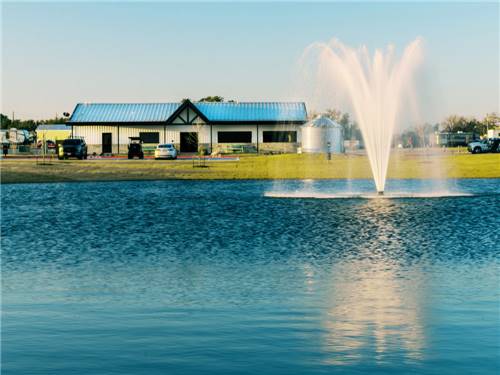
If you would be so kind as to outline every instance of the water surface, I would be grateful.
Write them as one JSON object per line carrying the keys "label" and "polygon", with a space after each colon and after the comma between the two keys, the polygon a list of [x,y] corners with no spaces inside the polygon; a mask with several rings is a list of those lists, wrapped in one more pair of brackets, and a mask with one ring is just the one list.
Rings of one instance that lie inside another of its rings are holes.
{"label": "water surface", "polygon": [[[2,185],[2,369],[4,374],[287,374],[358,373],[493,374],[499,373],[500,330],[498,229],[500,225],[500,180],[447,180],[446,189],[478,194],[470,197],[384,200],[275,199],[263,197],[268,191],[366,191],[372,188],[370,181],[217,181],[181,181]],[[422,191],[436,186],[434,181],[388,181],[389,191]]]}

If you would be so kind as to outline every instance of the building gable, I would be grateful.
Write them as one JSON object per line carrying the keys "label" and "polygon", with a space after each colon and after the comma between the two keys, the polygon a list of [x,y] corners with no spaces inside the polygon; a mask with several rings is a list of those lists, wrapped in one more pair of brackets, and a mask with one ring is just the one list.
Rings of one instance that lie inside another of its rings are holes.
{"label": "building gable", "polygon": [[186,107],[174,118],[170,121],[171,124],[182,125],[189,125],[201,122],[204,122],[200,117],[192,108],[188,107]]}
{"label": "building gable", "polygon": [[196,108],[190,100],[186,100],[171,116],[167,121],[168,124],[183,125],[189,125],[203,123],[208,123],[208,120],[202,112],[200,112],[198,108]]}

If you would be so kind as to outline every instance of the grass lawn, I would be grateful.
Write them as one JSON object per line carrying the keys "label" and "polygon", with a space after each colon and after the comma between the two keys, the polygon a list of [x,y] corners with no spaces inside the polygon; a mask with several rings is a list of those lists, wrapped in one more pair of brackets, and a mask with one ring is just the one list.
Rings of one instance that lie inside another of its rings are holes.
{"label": "grass lawn", "polygon": [[[193,168],[192,161],[185,160],[169,161],[141,160],[90,160],[84,161],[72,160],[60,161],[56,159],[45,165],[37,164],[36,160],[24,160],[8,159],[0,161],[1,183],[81,181],[142,180],[167,179],[338,179],[353,178],[351,179],[372,178],[367,156],[354,154],[340,155],[333,155],[331,160],[327,160],[325,155],[307,155],[287,154],[285,155],[242,155],[238,161],[207,162],[208,168]],[[500,154],[485,154],[473,155],[465,153],[442,152],[437,150],[429,151],[404,151],[394,150],[391,156],[388,174],[388,178],[500,178]]]}

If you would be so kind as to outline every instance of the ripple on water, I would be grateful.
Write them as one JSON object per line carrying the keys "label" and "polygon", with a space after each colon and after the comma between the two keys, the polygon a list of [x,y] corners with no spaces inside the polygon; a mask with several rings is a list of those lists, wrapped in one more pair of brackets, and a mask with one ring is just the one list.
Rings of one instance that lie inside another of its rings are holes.
{"label": "ripple on water", "polygon": [[[499,227],[498,195],[425,199],[300,199],[282,200],[263,197],[277,185],[263,181],[233,182],[160,182],[50,184],[2,186],[2,221],[3,367],[4,373],[100,373],[107,372],[162,373],[166,372],[199,373],[200,366],[209,373],[270,372],[280,373],[375,372],[461,373],[465,369],[486,374],[498,371],[498,236],[492,228]],[[499,180],[454,182],[455,188],[471,193],[494,191]],[[342,182],[317,182],[321,188],[341,187]],[[287,190],[299,189],[305,182],[291,181]],[[393,187],[412,183],[392,181]]]}

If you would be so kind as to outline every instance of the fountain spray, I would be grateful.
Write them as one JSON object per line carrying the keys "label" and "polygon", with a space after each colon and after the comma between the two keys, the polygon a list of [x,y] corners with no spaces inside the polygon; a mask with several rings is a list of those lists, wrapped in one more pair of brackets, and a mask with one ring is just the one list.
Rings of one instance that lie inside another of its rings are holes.
{"label": "fountain spray", "polygon": [[422,41],[417,39],[408,45],[399,60],[394,57],[394,46],[388,46],[386,51],[376,50],[372,57],[366,47],[355,49],[346,46],[334,38],[330,43],[314,43],[307,47],[301,59],[302,66],[311,66],[305,63],[309,57],[316,56],[318,60],[314,65],[318,74],[313,75],[317,78],[319,86],[323,82],[332,82],[334,90],[347,94],[354,111],[354,116],[359,125],[367,152],[376,189],[379,195],[383,194],[384,190],[393,135],[403,96],[412,94],[412,80],[415,71],[422,59]]}

